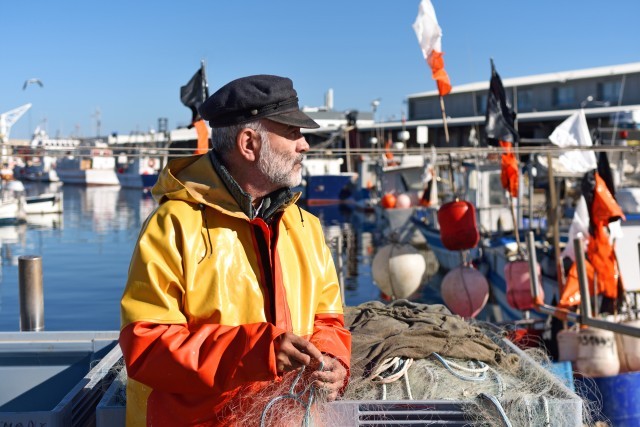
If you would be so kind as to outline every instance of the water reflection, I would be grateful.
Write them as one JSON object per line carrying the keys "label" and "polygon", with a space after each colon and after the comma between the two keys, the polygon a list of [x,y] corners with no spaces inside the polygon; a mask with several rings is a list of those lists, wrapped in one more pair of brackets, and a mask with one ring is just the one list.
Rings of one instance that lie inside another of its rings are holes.
{"label": "water reflection", "polygon": [[[45,302],[45,330],[117,330],[119,326],[119,302],[125,284],[130,258],[142,224],[157,205],[153,199],[139,190],[114,187],[53,186],[31,182],[27,187],[28,194],[63,191],[63,214],[32,216],[25,225],[0,227],[0,244],[2,260],[0,267],[0,331],[19,331],[18,257],[22,255],[42,255]],[[377,243],[385,241],[378,224],[379,218],[375,212],[366,212],[339,205],[306,207],[309,211],[318,216],[324,227],[326,240],[330,247],[344,284],[345,300],[349,306],[380,298],[380,291],[374,286],[371,274],[371,264]]]}

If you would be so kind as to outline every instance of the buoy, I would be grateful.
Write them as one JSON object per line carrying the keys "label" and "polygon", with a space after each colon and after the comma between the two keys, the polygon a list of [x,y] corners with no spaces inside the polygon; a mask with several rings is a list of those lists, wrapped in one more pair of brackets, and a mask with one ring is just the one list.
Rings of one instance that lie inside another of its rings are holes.
{"label": "buoy", "polygon": [[441,295],[445,303],[453,313],[466,318],[471,318],[476,316],[484,307],[488,301],[489,293],[489,286],[487,280],[481,272],[469,266],[459,266],[449,271],[443,279],[441,287]]}
{"label": "buoy", "polygon": [[[504,275],[506,283],[507,302],[510,306],[519,310],[533,310],[536,306],[531,291],[529,265],[528,261],[522,260],[517,260],[506,263],[504,269]],[[541,268],[537,264],[538,288],[538,293],[541,299],[544,300],[544,295],[541,283],[542,283]]]}
{"label": "buoy", "polygon": [[385,294],[390,296],[395,299],[407,298],[415,292],[421,284],[426,265],[424,257],[413,246],[406,244],[389,244],[380,248],[374,257],[372,264],[372,274],[375,282],[379,289]]}
{"label": "buoy", "polygon": [[618,358],[615,334],[611,331],[592,328],[584,328],[579,331],[578,338],[578,352],[575,365],[576,371],[586,377],[602,377],[616,375],[620,372],[620,362]]}
{"label": "buoy", "polygon": [[476,211],[474,206],[469,202],[461,200],[456,200],[445,204],[440,207],[438,211],[438,221],[440,229],[440,234],[443,246],[450,250],[467,250],[475,247],[478,243],[480,238],[476,220]]}
{"label": "buoy", "polygon": [[558,361],[567,361],[576,362],[578,354],[579,332],[576,328],[567,328],[557,332],[556,339],[558,347]]}
{"label": "buoy", "polygon": [[406,194],[402,193],[403,194],[398,195],[396,201],[395,207],[398,208],[409,208],[411,205],[411,201],[410,197]]}
{"label": "buoy", "polygon": [[387,208],[394,208],[396,204],[396,197],[394,194],[390,193],[386,193],[381,199],[381,203],[382,207]]}
{"label": "buoy", "polygon": [[[623,372],[640,371],[640,338],[633,337],[628,335],[620,334],[616,334],[618,349],[618,355],[620,362],[620,371]],[[640,320],[630,320],[632,321],[621,322],[625,325],[632,326],[640,329]]]}

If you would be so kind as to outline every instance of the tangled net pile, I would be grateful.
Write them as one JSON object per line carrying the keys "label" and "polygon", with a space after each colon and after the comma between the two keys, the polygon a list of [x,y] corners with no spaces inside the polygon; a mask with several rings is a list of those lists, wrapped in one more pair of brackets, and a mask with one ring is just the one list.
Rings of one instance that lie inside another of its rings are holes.
{"label": "tangled net pile", "polygon": [[[383,410],[382,401],[451,401],[460,402],[465,414],[466,425],[493,426],[593,426],[591,414],[596,413],[598,404],[584,401],[566,387],[543,366],[551,363],[544,349],[530,349],[524,352],[499,344],[504,334],[494,326],[472,323],[450,313],[444,306],[419,304],[403,300],[398,300],[386,305],[379,302],[371,302],[346,309],[345,320],[352,333],[351,379],[340,400],[373,402]],[[263,383],[260,389],[240,394],[222,415],[228,425],[257,426],[335,426],[347,425],[334,404],[328,404],[322,390],[314,388],[309,379],[313,369],[286,373],[282,381]]]}

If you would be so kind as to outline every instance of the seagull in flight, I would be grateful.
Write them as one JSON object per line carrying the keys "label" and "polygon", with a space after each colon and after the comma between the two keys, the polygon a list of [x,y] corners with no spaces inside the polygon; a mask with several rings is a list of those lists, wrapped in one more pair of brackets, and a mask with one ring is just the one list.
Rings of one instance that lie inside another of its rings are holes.
{"label": "seagull in flight", "polygon": [[23,86],[23,90],[26,90],[27,86],[31,84],[37,84],[41,87],[43,87],[43,84],[41,80],[36,78],[32,78],[25,81]]}

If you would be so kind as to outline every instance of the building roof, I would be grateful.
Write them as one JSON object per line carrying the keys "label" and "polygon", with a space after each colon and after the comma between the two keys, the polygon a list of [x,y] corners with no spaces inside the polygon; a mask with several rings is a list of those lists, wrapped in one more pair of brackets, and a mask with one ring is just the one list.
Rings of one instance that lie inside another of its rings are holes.
{"label": "building roof", "polygon": [[[621,75],[635,73],[640,73],[640,62],[636,62],[627,64],[592,68],[561,72],[543,74],[512,78],[501,79],[504,87],[516,87],[556,82],[561,83],[569,81],[590,78]],[[489,78],[485,81],[454,86],[452,86],[451,94],[489,90]],[[415,98],[431,96],[440,96],[437,90],[427,91],[408,95],[408,98]]]}

